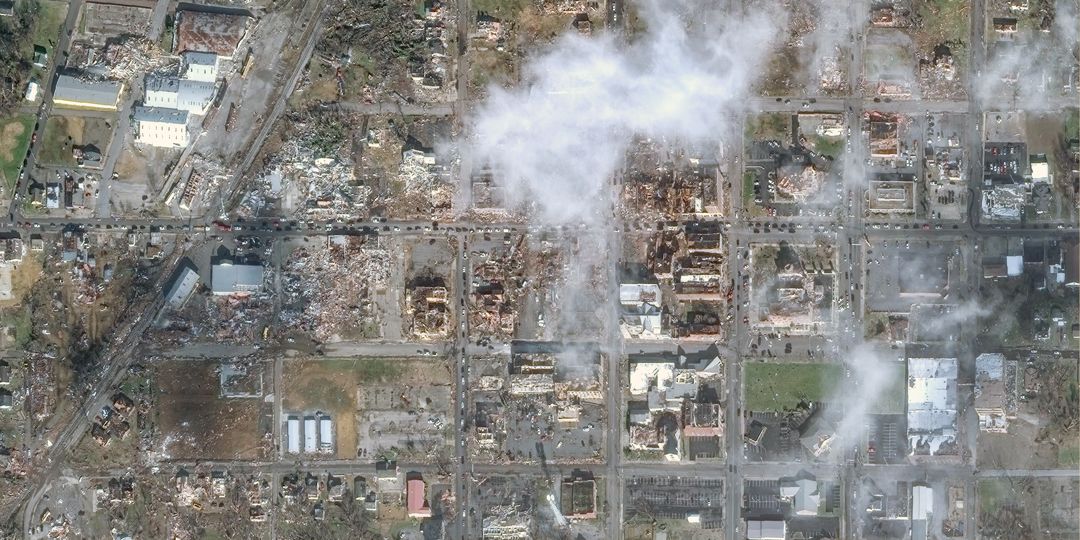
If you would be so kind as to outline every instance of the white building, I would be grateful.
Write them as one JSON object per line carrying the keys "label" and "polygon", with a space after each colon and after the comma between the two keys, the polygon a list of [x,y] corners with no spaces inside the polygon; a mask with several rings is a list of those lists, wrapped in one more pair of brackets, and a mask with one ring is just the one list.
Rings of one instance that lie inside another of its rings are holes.
{"label": "white building", "polygon": [[182,148],[187,146],[190,141],[190,137],[187,126],[188,112],[179,110],[156,107],[135,107],[134,118],[136,133],[136,142],[156,147],[173,148]]}
{"label": "white building", "polygon": [[181,73],[181,78],[190,81],[197,81],[213,83],[217,80],[219,73],[221,60],[219,56],[213,53],[201,52],[186,52],[181,55],[182,60]]}
{"label": "white building", "polygon": [[957,362],[955,358],[910,358],[908,362],[908,411],[907,415],[909,448],[918,455],[936,455],[943,444],[955,442],[956,433],[957,399]]}
{"label": "white building", "polygon": [[27,89],[25,95],[25,101],[36,101],[39,93],[40,85],[36,81],[32,80],[27,83]]}
{"label": "white building", "polygon": [[333,432],[331,419],[327,416],[321,416],[319,421],[320,431],[320,437],[319,448],[321,452],[328,453],[333,451]]}
{"label": "white building", "polygon": [[746,532],[748,540],[785,540],[786,536],[786,522],[779,520],[746,520]]}
{"label": "white building", "polygon": [[173,308],[178,308],[184,304],[199,283],[199,276],[195,271],[190,268],[185,266],[180,270],[175,279],[175,281],[166,294],[166,304]]}
{"label": "white building", "polygon": [[215,83],[196,80],[188,80],[171,77],[157,77],[149,76],[146,80],[146,87],[144,97],[144,105],[149,106],[183,110],[197,116],[205,114],[213,101],[215,93]]}
{"label": "white building", "polygon": [[250,294],[261,289],[263,282],[263,267],[259,265],[235,265],[230,261],[226,260],[212,266],[211,288],[214,295]]}
{"label": "white building", "polygon": [[287,452],[291,454],[298,454],[300,451],[300,425],[298,416],[290,415],[287,420]]}
{"label": "white building", "polygon": [[304,416],[304,453],[315,453],[317,449],[317,427],[315,416]]}

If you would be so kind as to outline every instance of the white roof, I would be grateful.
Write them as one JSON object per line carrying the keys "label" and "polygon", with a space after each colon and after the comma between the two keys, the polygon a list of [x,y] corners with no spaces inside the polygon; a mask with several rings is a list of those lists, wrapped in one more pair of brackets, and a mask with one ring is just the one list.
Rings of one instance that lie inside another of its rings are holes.
{"label": "white roof", "polygon": [[1006,259],[1007,275],[1011,277],[1021,275],[1023,272],[1023,257],[1019,255],[1007,256]]}
{"label": "white roof", "polygon": [[213,294],[229,294],[245,292],[251,292],[261,289],[263,282],[263,267],[259,265],[236,265],[226,262],[212,266],[211,285]]}
{"label": "white roof", "polygon": [[772,520],[768,521],[754,520],[747,520],[746,524],[747,530],[747,540],[784,540],[786,537],[786,523],[781,520]]}
{"label": "white roof", "polygon": [[622,284],[620,287],[620,303],[625,306],[629,306],[645,304],[656,306],[660,305],[660,298],[661,294],[659,286],[655,284]]}
{"label": "white roof", "polygon": [[977,356],[976,361],[976,380],[978,381],[980,374],[987,380],[999,380],[1003,377],[1005,356],[1000,353],[985,353]]}
{"label": "white roof", "polygon": [[929,515],[933,509],[933,490],[927,486],[916,485],[912,487],[912,511],[911,520],[927,520]]}
{"label": "white roof", "polygon": [[821,497],[816,480],[802,478],[780,486],[781,497],[791,500],[792,508],[794,514],[808,516],[817,515]]}
{"label": "white roof", "polygon": [[673,381],[675,364],[672,362],[660,362],[656,363],[638,362],[631,363],[630,382],[630,388],[631,394],[637,395],[646,393],[655,382],[657,389],[663,391],[669,389]]}
{"label": "white roof", "polygon": [[920,441],[929,445],[931,454],[935,454],[942,443],[946,442],[955,437],[957,381],[957,363],[955,358],[912,358],[908,360],[907,416],[909,445],[913,449]]}
{"label": "white roof", "polygon": [[174,307],[182,303],[186,300],[199,282],[199,275],[190,268],[185,266],[178,275],[173,285],[166,294],[166,303]]}

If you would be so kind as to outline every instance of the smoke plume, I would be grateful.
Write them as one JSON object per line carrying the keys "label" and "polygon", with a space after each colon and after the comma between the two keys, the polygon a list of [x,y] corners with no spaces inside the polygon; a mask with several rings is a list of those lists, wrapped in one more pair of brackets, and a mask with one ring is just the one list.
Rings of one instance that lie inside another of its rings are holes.
{"label": "smoke plume", "polygon": [[569,32],[523,67],[523,83],[515,89],[492,88],[471,123],[470,146],[476,167],[491,167],[505,195],[507,208],[527,204],[536,218],[546,223],[593,222],[610,216],[611,183],[634,136],[695,142],[714,137],[729,128],[729,117],[742,102],[764,63],[774,39],[781,34],[775,18],[763,10],[740,18],[725,12],[723,21],[715,7],[704,3],[646,2],[640,9],[650,28],[630,44],[611,34],[585,38]]}

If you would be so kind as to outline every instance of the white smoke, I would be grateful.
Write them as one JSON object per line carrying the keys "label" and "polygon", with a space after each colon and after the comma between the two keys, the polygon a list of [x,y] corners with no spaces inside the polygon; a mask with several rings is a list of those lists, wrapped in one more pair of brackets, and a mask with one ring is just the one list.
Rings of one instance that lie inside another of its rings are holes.
{"label": "white smoke", "polygon": [[[491,167],[504,195],[507,208],[526,204],[543,223],[594,222],[608,217],[612,194],[611,183],[635,135],[688,142],[712,139],[730,128],[729,118],[742,104],[780,30],[776,17],[761,10],[741,18],[725,12],[723,20],[714,6],[700,3],[659,2],[646,2],[640,10],[649,27],[645,34],[629,44],[612,35],[583,37],[570,33],[557,39],[550,48],[532,59],[523,69],[523,85],[510,90],[493,86],[471,122],[470,147],[475,168]],[[680,13],[692,14],[693,20],[684,19]]]}
{"label": "white smoke", "polygon": [[[1015,41],[996,41],[992,31],[987,37],[988,43],[985,67],[977,74],[974,87],[975,96],[985,105],[1032,110],[1056,110],[1061,107],[1061,97],[1075,103],[1076,95],[1076,73],[1080,43],[1080,7],[1076,0],[1055,0],[1045,15],[1054,17],[1046,31],[1034,30],[1020,33]],[[1064,90],[1066,85],[1072,86],[1071,93]]]}

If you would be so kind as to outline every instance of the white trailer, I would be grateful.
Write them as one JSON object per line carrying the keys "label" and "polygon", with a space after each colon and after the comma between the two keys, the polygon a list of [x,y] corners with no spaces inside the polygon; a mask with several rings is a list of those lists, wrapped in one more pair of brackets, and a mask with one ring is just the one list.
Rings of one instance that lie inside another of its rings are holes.
{"label": "white trailer", "polygon": [[320,442],[319,447],[320,451],[328,453],[333,450],[333,441],[332,420],[327,416],[320,416]]}
{"label": "white trailer", "polygon": [[316,421],[314,416],[306,416],[304,419],[304,453],[315,453],[317,449],[317,434]]}
{"label": "white trailer", "polygon": [[287,418],[287,451],[291,454],[299,454],[300,450],[300,425],[299,418],[296,416],[292,415]]}

